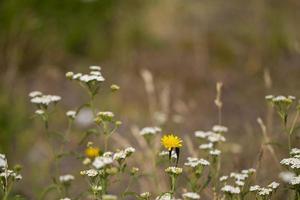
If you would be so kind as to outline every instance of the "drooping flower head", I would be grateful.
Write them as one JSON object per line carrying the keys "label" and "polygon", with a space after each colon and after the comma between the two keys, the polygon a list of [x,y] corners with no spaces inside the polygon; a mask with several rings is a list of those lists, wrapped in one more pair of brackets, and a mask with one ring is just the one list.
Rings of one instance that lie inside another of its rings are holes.
{"label": "drooping flower head", "polygon": [[182,141],[179,137],[172,134],[168,134],[170,135],[166,135],[162,137],[161,142],[164,147],[170,151],[173,149],[182,147]]}

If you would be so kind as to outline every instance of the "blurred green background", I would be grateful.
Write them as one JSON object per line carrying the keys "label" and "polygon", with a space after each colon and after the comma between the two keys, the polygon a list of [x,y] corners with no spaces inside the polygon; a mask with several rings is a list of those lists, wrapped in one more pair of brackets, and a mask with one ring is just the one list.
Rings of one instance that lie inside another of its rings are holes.
{"label": "blurred green background", "polygon": [[[296,0],[255,0],[251,1],[233,0],[229,1],[209,0],[153,0],[149,1],[133,0],[17,0],[1,0],[0,8],[0,151],[6,153],[11,163],[20,163],[27,168],[24,180],[18,190],[32,199],[36,191],[29,191],[23,187],[27,184],[38,189],[42,182],[48,182],[39,176],[48,171],[42,167],[41,158],[47,159],[47,153],[43,151],[42,124],[32,118],[34,110],[27,96],[30,91],[39,90],[46,93],[62,95],[63,101],[60,105],[62,110],[67,110],[85,102],[86,98],[79,88],[65,80],[64,75],[66,71],[85,71],[89,65],[101,65],[104,76],[107,80],[106,86],[115,83],[121,86],[120,94],[112,97],[105,89],[100,96],[98,104],[101,108],[112,110],[117,113],[124,122],[124,132],[129,132],[132,125],[147,126],[151,117],[148,107],[148,101],[141,73],[142,68],[152,72],[156,89],[157,100],[163,95],[166,87],[169,92],[168,109],[169,115],[177,115],[183,118],[181,125],[171,120],[166,126],[166,130],[178,133],[192,135],[196,129],[208,129],[217,122],[217,111],[213,102],[215,95],[215,83],[221,80],[224,84],[223,96],[224,106],[224,123],[231,130],[228,136],[229,142],[241,144],[243,148],[223,170],[229,171],[235,168],[239,169],[253,164],[257,156],[260,145],[261,133],[256,121],[257,116],[265,119],[266,113],[265,94],[279,94],[300,96],[299,88],[300,66],[300,2]],[[278,119],[274,116],[274,137],[278,139],[281,131]],[[271,174],[272,170],[267,169],[261,179],[278,176]],[[63,120],[57,120],[57,127],[64,127]],[[41,167],[38,174],[34,169],[34,165]],[[58,115],[63,119],[65,113],[61,110]]]}

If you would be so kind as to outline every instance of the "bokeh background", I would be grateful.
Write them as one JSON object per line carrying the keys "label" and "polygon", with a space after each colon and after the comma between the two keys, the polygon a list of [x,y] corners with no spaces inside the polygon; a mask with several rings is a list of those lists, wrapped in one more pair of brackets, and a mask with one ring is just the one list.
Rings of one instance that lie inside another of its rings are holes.
{"label": "bokeh background", "polygon": [[[285,143],[280,124],[278,119],[267,106],[263,96],[267,94],[299,95],[300,59],[300,2],[296,0],[257,0],[249,1],[233,0],[229,1],[207,0],[154,0],[150,1],[128,0],[66,0],[62,1],[50,0],[29,0],[25,1],[3,0],[0,3],[0,151],[7,154],[10,164],[21,163],[24,167],[24,179],[18,186],[17,191],[30,199],[34,199],[43,186],[49,183],[48,151],[41,122],[32,118],[34,109],[29,102],[28,93],[33,90],[62,96],[63,100],[60,104],[53,123],[56,129],[64,129],[66,122],[64,112],[85,102],[87,98],[79,87],[65,80],[65,71],[86,71],[89,65],[101,65],[103,74],[107,81],[97,100],[97,106],[105,110],[113,110],[123,122],[120,135],[134,145],[137,141],[133,140],[130,132],[135,128],[153,125],[153,118],[158,112],[166,117],[164,131],[192,137],[195,130],[207,130],[217,123],[218,115],[214,101],[216,93],[215,85],[218,80],[223,82],[222,100],[224,104],[223,113],[223,124],[229,127],[227,138],[233,149],[225,152],[223,173],[254,166],[260,151],[262,136],[260,128],[256,121],[257,117],[261,117],[265,122],[274,141],[278,142],[275,148],[280,158],[286,154]],[[278,170],[267,152],[263,155],[262,168],[259,172],[258,181],[265,184],[278,177]],[[63,164],[63,170],[68,171],[81,168],[80,163],[73,160]],[[154,89],[149,98],[145,81],[151,72]],[[109,86],[114,83],[121,86],[120,93],[113,95],[109,92]],[[81,129],[79,125],[73,134],[80,134]],[[298,142],[297,138],[293,140],[295,147]]]}

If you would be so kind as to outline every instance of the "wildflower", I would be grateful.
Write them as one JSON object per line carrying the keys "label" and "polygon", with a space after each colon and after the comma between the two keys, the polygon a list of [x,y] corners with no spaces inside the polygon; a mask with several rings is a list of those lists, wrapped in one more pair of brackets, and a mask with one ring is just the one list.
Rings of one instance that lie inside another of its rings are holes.
{"label": "wildflower", "polygon": [[212,132],[220,133],[224,133],[228,132],[228,128],[224,126],[218,125],[214,125],[212,129],[214,131]]}
{"label": "wildflower", "polygon": [[[163,157],[164,156],[169,156],[169,152],[167,151],[161,151],[159,154],[159,156]],[[177,159],[177,154],[173,151],[172,150],[171,157],[172,158]]]}
{"label": "wildflower", "polygon": [[227,193],[232,195],[233,194],[239,194],[241,192],[239,187],[235,187],[230,185],[226,185],[222,187],[221,190],[222,192]]}
{"label": "wildflower", "polygon": [[288,166],[292,168],[293,169],[300,169],[300,159],[296,158],[287,158],[283,159],[279,162],[283,165]]}
{"label": "wildflower", "polygon": [[161,132],[161,129],[158,127],[145,127],[140,131],[140,135],[144,136],[147,135],[155,135]]}
{"label": "wildflower", "polygon": [[98,175],[98,171],[94,169],[90,169],[88,170],[84,170],[79,173],[82,175],[87,175],[89,177],[94,177]]}
{"label": "wildflower", "polygon": [[207,139],[208,139],[209,142],[214,143],[221,142],[225,142],[226,141],[225,137],[220,134],[214,133],[213,133],[209,135]]}
{"label": "wildflower", "polygon": [[61,100],[61,97],[56,95],[43,95],[39,96],[36,96],[30,99],[31,103],[35,104],[39,106],[43,106],[46,107],[52,103],[56,103]]}
{"label": "wildflower", "polygon": [[95,71],[100,71],[101,69],[101,67],[99,66],[90,66],[89,69]]}
{"label": "wildflower", "polygon": [[278,188],[280,184],[276,182],[273,182],[269,184],[268,187],[274,190]]}
{"label": "wildflower", "polygon": [[73,110],[70,110],[66,112],[66,116],[70,118],[71,119],[75,119],[77,112]]}
{"label": "wildflower", "polygon": [[250,186],[249,190],[250,192],[254,192],[260,190],[260,186],[258,185],[253,185],[255,186]]}
{"label": "wildflower", "polygon": [[170,151],[173,149],[182,147],[182,140],[178,137],[172,134],[168,134],[170,135],[166,135],[162,137],[161,142],[164,146],[164,147]]}
{"label": "wildflower", "polygon": [[232,177],[236,179],[237,180],[242,180],[242,181],[246,179],[247,177],[248,179],[248,174],[238,173],[232,172],[230,175],[230,177]]}
{"label": "wildflower", "polygon": [[0,154],[0,169],[3,168],[7,168],[7,160],[4,154]]}
{"label": "wildflower", "polygon": [[111,122],[113,120],[114,116],[115,115],[111,112],[109,111],[105,111],[103,112],[99,112],[97,115],[96,121],[98,122],[103,121],[107,121]]}
{"label": "wildflower", "polygon": [[100,169],[108,165],[113,163],[113,159],[110,157],[106,157],[102,156],[100,157],[96,157],[92,164],[96,169]]}
{"label": "wildflower", "polygon": [[289,182],[289,184],[294,185],[298,185],[296,186],[300,185],[300,176],[294,176],[296,177],[292,177]]}
{"label": "wildflower", "polygon": [[290,153],[292,156],[299,155],[300,153],[300,149],[296,148],[292,148],[294,149],[291,149]]}
{"label": "wildflower", "polygon": [[245,182],[239,180],[235,181],[235,183],[236,185],[241,187],[245,185]]}
{"label": "wildflower", "polygon": [[117,200],[117,196],[109,194],[104,194],[106,195],[102,195],[102,200]]}
{"label": "wildflower", "polygon": [[223,182],[227,180],[228,178],[228,176],[222,176],[218,179],[222,182]]}
{"label": "wildflower", "polygon": [[78,73],[73,75],[73,80],[78,80],[82,75],[82,73]]}
{"label": "wildflower", "polygon": [[199,149],[204,149],[202,150],[211,149],[213,148],[213,143],[209,143],[207,144],[203,144],[199,145]]}
{"label": "wildflower", "polygon": [[75,120],[76,124],[82,127],[86,127],[90,125],[93,121],[93,113],[90,109],[84,108],[85,109],[81,109],[79,113],[78,112]]}
{"label": "wildflower", "polygon": [[187,192],[183,194],[182,193],[182,197],[185,199],[193,200],[194,199],[200,199],[200,195],[196,193],[192,192]]}
{"label": "wildflower", "polygon": [[207,137],[213,133],[214,132],[208,131],[209,132],[199,131],[195,131],[194,136],[195,134],[195,137],[203,139],[207,138]]}
{"label": "wildflower", "polygon": [[68,183],[74,180],[75,179],[73,175],[67,174],[65,175],[63,175],[59,177],[59,181],[62,183]]}
{"label": "wildflower", "polygon": [[242,174],[245,174],[250,175],[255,173],[256,171],[256,169],[252,168],[248,169],[246,169],[242,170]]}
{"label": "wildflower", "polygon": [[296,176],[295,173],[287,171],[283,171],[285,172],[280,172],[279,174],[279,178],[284,182],[289,183],[290,182],[292,178]]}
{"label": "wildflower", "polygon": [[267,196],[269,195],[274,191],[270,188],[265,188],[261,187],[258,191],[257,195],[258,194],[260,196]]}
{"label": "wildflower", "polygon": [[163,193],[165,194],[159,196],[154,200],[174,200],[174,197],[173,199],[170,193]]}
{"label": "wildflower", "polygon": [[178,175],[182,173],[182,168],[174,167],[167,167],[169,168],[165,169],[165,172],[169,173],[171,175]]}
{"label": "wildflower", "polygon": [[211,150],[209,153],[210,155],[215,156],[219,156],[221,153],[221,151],[217,149],[213,149],[215,150]]}
{"label": "wildflower", "polygon": [[187,158],[188,162],[184,163],[185,166],[189,166],[193,168],[194,168],[200,165],[201,166],[207,166],[211,164],[206,160],[201,158],[201,159],[189,157]]}
{"label": "wildflower", "polygon": [[37,96],[42,96],[42,92],[38,91],[33,91],[29,93],[29,97],[32,98],[36,97]]}
{"label": "wildflower", "polygon": [[89,158],[93,159],[98,156],[99,156],[100,150],[99,148],[95,147],[89,146],[85,151],[86,156]]}

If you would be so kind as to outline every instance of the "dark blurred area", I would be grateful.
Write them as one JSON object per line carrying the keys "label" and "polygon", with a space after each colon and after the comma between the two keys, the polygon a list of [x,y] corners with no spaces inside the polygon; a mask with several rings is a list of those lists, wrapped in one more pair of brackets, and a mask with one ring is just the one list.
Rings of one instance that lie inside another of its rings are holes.
{"label": "dark blurred area", "polygon": [[[125,1],[97,0],[28,0],[24,1],[2,0],[0,6],[0,150],[8,154],[9,162],[22,164],[26,167],[39,166],[41,170],[25,169],[26,175],[18,190],[27,195],[32,195],[35,191],[23,191],[22,186],[29,184],[38,190],[40,183],[47,182],[38,175],[47,173],[47,169],[40,163],[39,159],[47,160],[47,153],[43,146],[45,141],[40,136],[43,127],[38,120],[32,119],[34,110],[29,102],[28,93],[33,90],[39,90],[43,92],[62,96],[63,100],[59,107],[64,111],[73,108],[85,102],[86,98],[80,88],[66,81],[64,76],[67,71],[85,71],[89,65],[102,65],[106,88],[115,83],[121,86],[120,93],[113,97],[104,89],[96,102],[100,108],[110,110],[118,114],[124,123],[122,131],[129,132],[132,125],[142,127],[150,124],[150,113],[148,107],[148,102],[141,70],[148,69],[153,75],[157,98],[163,97],[165,88],[169,89],[168,113],[182,116],[182,123],[168,122],[164,130],[184,135],[193,135],[193,131],[200,129],[206,130],[217,123],[217,110],[214,104],[216,81],[224,82],[223,99],[224,103],[223,122],[231,130],[227,136],[229,142],[241,144],[242,151],[230,156],[231,161],[225,158],[224,171],[228,172],[234,168],[241,169],[253,164],[259,153],[261,134],[255,118],[260,117],[266,120],[267,108],[264,98],[266,94],[279,94],[300,96],[299,88],[300,66],[300,2],[296,0],[260,0],[246,1],[236,0],[228,1],[206,0],[157,0],[149,1],[129,0]],[[281,131],[278,119],[274,115],[273,138],[280,140]],[[64,128],[64,112],[58,110],[57,128]],[[271,175],[272,169],[264,169],[261,176],[262,181],[267,177],[277,178],[277,174]]]}

